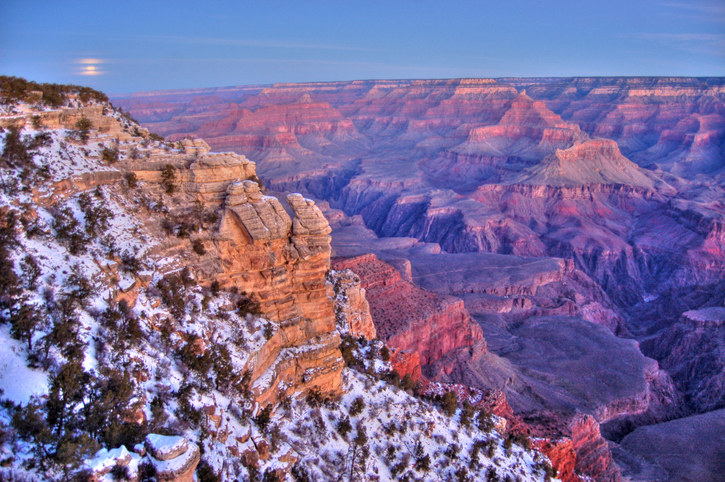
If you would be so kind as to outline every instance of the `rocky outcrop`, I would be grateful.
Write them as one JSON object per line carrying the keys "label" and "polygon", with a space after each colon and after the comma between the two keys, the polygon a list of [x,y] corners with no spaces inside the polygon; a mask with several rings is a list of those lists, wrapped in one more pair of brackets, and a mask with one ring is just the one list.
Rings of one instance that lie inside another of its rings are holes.
{"label": "rocky outcrop", "polygon": [[602,437],[598,423],[592,416],[580,414],[570,414],[566,415],[559,413],[542,412],[535,414],[530,414],[524,418],[535,438],[533,443],[550,457],[553,465],[559,472],[558,477],[565,481],[595,480],[600,481],[617,481],[622,480],[621,474],[614,461],[608,442]]}
{"label": "rocky outcrop", "polygon": [[349,269],[359,276],[366,291],[372,317],[378,336],[393,349],[417,353],[423,366],[431,364],[454,352],[462,350],[478,353],[485,352],[485,344],[479,327],[472,321],[461,300],[453,297],[440,295],[421,289],[402,279],[396,270],[373,255],[367,255],[349,259],[336,259],[333,264],[334,269]]}
{"label": "rocky outcrop", "polygon": [[708,307],[683,313],[679,321],[659,335],[645,342],[642,347],[652,356],[660,360],[662,365],[672,376],[678,387],[685,395],[686,400],[691,409],[697,412],[705,412],[725,407],[725,307]]}
{"label": "rocky outcrop", "polygon": [[338,350],[339,336],[335,331],[335,318],[332,301],[329,296],[325,276],[330,266],[330,227],[313,202],[297,194],[286,197],[294,216],[290,218],[277,199],[262,195],[257,184],[251,181],[229,184],[218,232],[213,239],[221,268],[212,274],[225,286],[234,286],[254,296],[263,315],[280,323],[279,329],[263,347],[252,363],[253,379],[264,379],[257,399],[263,404],[275,399],[280,384],[295,390],[316,387],[327,393],[334,393],[339,389],[342,364]]}
{"label": "rocky outcrop", "polygon": [[146,439],[146,445],[147,457],[156,470],[156,476],[159,481],[180,482],[191,482],[195,479],[194,472],[200,460],[200,451],[197,445],[180,436],[167,436],[156,434],[149,434]]}
{"label": "rocky outcrop", "polygon": [[557,470],[557,477],[564,482],[578,482],[582,480],[575,472],[576,461],[577,459],[572,440],[569,438],[560,438],[551,440],[543,438],[534,439],[533,445],[540,451],[550,459],[553,468]]}
{"label": "rocky outcrop", "polygon": [[613,459],[606,440],[601,436],[599,425],[592,416],[577,416],[570,423],[572,438],[572,446],[577,456],[576,459],[575,470],[580,473],[585,474],[597,480],[616,481],[621,479],[620,473]]}
{"label": "rocky outcrop", "polygon": [[354,337],[363,337],[369,340],[373,340],[378,336],[371,316],[369,304],[366,298],[366,291],[362,286],[360,278],[349,269],[337,271],[333,270],[328,274],[328,280],[332,283],[335,296],[335,311],[338,330],[343,334],[349,334]]}
{"label": "rocky outcrop", "polygon": [[[292,217],[277,198],[263,194],[256,181],[255,164],[236,154],[172,154],[160,154],[145,162],[126,161],[122,167],[135,173],[151,189],[160,189],[161,171],[168,165],[174,166],[179,191],[168,205],[172,212],[186,217],[200,206],[204,209],[215,211],[219,220],[216,228],[197,238],[210,248],[196,263],[196,277],[203,283],[219,282],[220,286],[235,289],[248,294],[259,307],[260,314],[278,324],[278,328],[248,363],[246,368],[252,371],[252,384],[256,400],[263,405],[274,402],[283,394],[315,388],[332,395],[339,392],[342,361],[338,347],[340,340],[335,328],[335,314],[325,276],[330,266],[330,227],[314,202],[294,193],[286,198]],[[162,245],[157,255],[166,257],[169,253]]]}

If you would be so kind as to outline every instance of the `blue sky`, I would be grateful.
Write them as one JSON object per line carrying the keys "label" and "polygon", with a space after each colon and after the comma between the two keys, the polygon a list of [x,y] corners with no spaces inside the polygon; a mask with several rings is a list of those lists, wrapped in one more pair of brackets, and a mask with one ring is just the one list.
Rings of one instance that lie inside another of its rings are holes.
{"label": "blue sky", "polygon": [[725,76],[725,4],[722,0],[532,1],[503,0],[495,1],[294,1],[234,2],[208,1],[63,1],[3,0],[0,10],[0,73],[46,82],[79,83],[115,93],[149,90],[286,82],[394,78],[608,75],[664,75]]}

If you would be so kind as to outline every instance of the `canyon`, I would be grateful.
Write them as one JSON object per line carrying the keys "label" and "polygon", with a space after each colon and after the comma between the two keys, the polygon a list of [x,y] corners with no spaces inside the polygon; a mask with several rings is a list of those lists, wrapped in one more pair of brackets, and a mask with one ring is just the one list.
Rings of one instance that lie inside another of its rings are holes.
{"label": "canyon", "polygon": [[[373,474],[383,480],[437,477],[548,480],[554,472],[549,461],[525,436],[508,430],[508,420],[481,407],[464,415],[463,409],[418,392],[394,372],[407,362],[416,381],[424,381],[422,369],[460,350],[463,359],[485,351],[481,331],[459,299],[421,289],[372,254],[351,260],[332,259],[332,227],[323,213],[331,208],[298,193],[273,196],[260,184],[255,163],[239,153],[213,153],[201,138],[171,142],[149,132],[108,103],[104,94],[83,87],[41,84],[0,76],[0,261],[3,267],[0,322],[0,480],[334,480],[343,474],[357,481]],[[373,322],[382,312],[397,305],[385,293],[386,287],[415,297],[408,319],[390,311],[387,325]],[[445,394],[459,387],[446,383],[428,382]],[[514,420],[504,399],[492,401]],[[426,331],[422,341],[411,330]]]}
{"label": "canyon", "polygon": [[[333,268],[353,270],[365,288],[376,335],[406,357],[406,370],[435,381],[503,392],[513,411],[541,436],[564,440],[562,462],[571,481],[579,474],[602,480],[675,476],[672,467],[641,454],[649,440],[683,439],[687,430],[656,429],[669,423],[703,426],[698,416],[722,417],[723,280],[725,276],[725,80],[718,78],[612,78],[600,77],[353,81],[142,93],[112,99],[152,131],[174,141],[201,136],[213,150],[238,152],[256,163],[258,174],[271,194],[299,192],[313,200],[330,223]],[[722,456],[725,450],[719,442],[708,457]]]}

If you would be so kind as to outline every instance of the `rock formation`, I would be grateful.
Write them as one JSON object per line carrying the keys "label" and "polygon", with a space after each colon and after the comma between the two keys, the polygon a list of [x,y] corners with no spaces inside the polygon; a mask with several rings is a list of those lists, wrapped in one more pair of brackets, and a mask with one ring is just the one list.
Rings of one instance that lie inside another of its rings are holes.
{"label": "rock formation", "polygon": [[[422,366],[432,366],[457,352],[463,351],[479,356],[486,351],[480,328],[473,321],[463,305],[462,300],[422,290],[411,283],[404,281],[393,267],[381,261],[372,254],[349,259],[336,259],[333,263],[334,269],[351,269],[360,279],[370,305],[370,311],[377,335],[392,348],[405,352],[416,353]],[[438,368],[444,372],[446,368]]]}

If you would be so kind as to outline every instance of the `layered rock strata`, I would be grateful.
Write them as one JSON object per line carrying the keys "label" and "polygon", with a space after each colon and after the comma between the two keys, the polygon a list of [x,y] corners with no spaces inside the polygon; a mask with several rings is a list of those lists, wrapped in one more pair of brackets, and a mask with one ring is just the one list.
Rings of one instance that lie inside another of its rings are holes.
{"label": "layered rock strata", "polygon": [[[128,158],[118,164],[123,170],[134,173],[150,193],[161,192],[162,171],[172,167],[176,193],[167,199],[166,207],[171,215],[186,219],[198,212],[212,212],[219,221],[212,229],[195,236],[195,242],[201,242],[207,252],[199,257],[191,258],[197,280],[207,285],[216,280],[221,286],[247,293],[258,306],[261,315],[275,322],[278,327],[246,365],[252,373],[252,384],[256,400],[263,405],[274,402],[283,394],[315,388],[330,395],[339,393],[341,372],[343,364],[338,347],[340,340],[335,328],[335,316],[330,290],[325,277],[330,267],[330,226],[314,202],[297,194],[289,194],[286,199],[292,217],[277,198],[263,194],[256,181],[255,164],[236,154],[209,154],[204,144],[190,141],[199,150],[187,153],[150,152],[145,162]],[[152,252],[161,259],[177,253],[184,259],[189,259],[189,242],[172,240],[152,248]],[[167,265],[170,272],[180,267]]]}
{"label": "layered rock strata", "polygon": [[[423,290],[408,282],[404,281],[393,267],[381,261],[373,254],[347,259],[335,259],[332,266],[336,269],[350,269],[360,278],[370,304],[370,313],[376,329],[377,335],[391,347],[397,350],[416,353],[423,367],[430,367],[463,350],[469,355],[479,356],[485,352],[485,344],[479,327],[473,322],[460,299]],[[451,370],[441,367],[443,373]]]}

